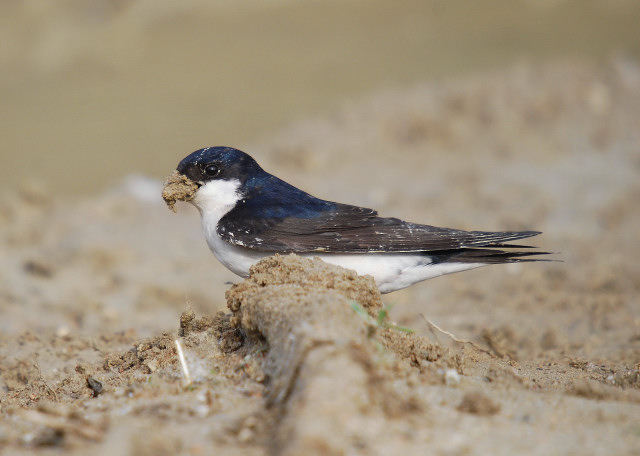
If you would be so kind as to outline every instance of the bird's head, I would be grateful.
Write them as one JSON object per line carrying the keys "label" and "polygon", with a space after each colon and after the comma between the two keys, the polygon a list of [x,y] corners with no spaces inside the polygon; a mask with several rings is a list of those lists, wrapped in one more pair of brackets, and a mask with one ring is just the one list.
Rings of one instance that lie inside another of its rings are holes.
{"label": "bird's head", "polygon": [[251,156],[241,151],[231,147],[207,147],[196,151],[186,157],[179,163],[176,171],[167,181],[163,190],[163,197],[169,206],[173,210],[175,202],[180,200],[189,202],[196,206],[203,215],[219,217],[235,206],[247,194],[248,181],[254,181],[265,173]]}
{"label": "bird's head", "polygon": [[262,170],[255,160],[247,154],[237,149],[226,147],[217,146],[204,148],[196,151],[187,156],[178,164],[177,171],[199,185],[203,186],[212,181],[230,181],[235,180],[244,185],[249,178],[262,171]]}

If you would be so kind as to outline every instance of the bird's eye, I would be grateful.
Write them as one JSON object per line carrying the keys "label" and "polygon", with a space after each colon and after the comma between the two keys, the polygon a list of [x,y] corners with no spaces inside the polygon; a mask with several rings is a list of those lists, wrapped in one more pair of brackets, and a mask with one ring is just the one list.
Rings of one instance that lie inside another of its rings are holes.
{"label": "bird's eye", "polygon": [[220,169],[218,165],[211,163],[206,165],[203,169],[204,174],[210,177],[215,177],[220,171]]}

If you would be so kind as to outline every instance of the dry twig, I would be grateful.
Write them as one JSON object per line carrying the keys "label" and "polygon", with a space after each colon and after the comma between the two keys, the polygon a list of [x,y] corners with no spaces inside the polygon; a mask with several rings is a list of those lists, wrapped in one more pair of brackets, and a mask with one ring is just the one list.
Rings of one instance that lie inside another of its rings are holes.
{"label": "dry twig", "polygon": [[463,344],[468,344],[480,351],[490,356],[495,358],[495,355],[490,351],[480,346],[474,342],[469,340],[460,339],[450,332],[442,329],[434,323],[429,320],[422,314],[419,315],[424,319],[427,324],[429,328],[435,336],[434,329],[446,335],[456,342]]}

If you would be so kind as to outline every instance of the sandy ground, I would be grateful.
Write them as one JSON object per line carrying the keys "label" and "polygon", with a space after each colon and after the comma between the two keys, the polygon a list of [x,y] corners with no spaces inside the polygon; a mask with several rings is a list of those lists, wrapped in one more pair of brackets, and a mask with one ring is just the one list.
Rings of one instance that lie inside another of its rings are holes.
{"label": "sandy ground", "polygon": [[[640,453],[640,247],[637,241],[640,218],[640,64],[618,56],[603,66],[579,59],[518,66],[440,84],[425,84],[406,90],[381,93],[320,118],[302,122],[246,149],[269,171],[321,197],[378,208],[383,215],[462,229],[539,229],[545,233],[534,241],[563,262],[491,267],[439,278],[381,298],[369,278],[293,257],[266,260],[244,283],[224,269],[206,249],[195,209],[180,202],[177,215],[167,210],[160,197],[161,182],[132,176],[102,195],[78,200],[58,197],[55,190],[28,185],[2,195],[0,206],[0,390],[0,450],[7,454],[147,454],[636,454]],[[180,340],[191,381],[188,385],[175,345]],[[408,335],[392,322],[416,331]],[[176,155],[176,163],[191,150]]]}

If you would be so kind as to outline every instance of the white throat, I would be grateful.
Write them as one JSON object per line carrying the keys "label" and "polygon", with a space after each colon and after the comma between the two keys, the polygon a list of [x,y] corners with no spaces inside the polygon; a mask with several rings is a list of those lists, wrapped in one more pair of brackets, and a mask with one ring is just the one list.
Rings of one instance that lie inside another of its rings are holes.
{"label": "white throat", "polygon": [[239,191],[241,184],[239,180],[233,180],[216,180],[210,181],[200,187],[191,202],[200,212],[203,231],[205,238],[210,249],[219,261],[230,270],[241,277],[247,277],[250,266],[263,257],[269,255],[263,252],[257,252],[241,247],[236,246],[222,240],[216,231],[220,219],[232,209],[242,199],[242,195]]}
{"label": "white throat", "polygon": [[241,184],[239,180],[235,179],[231,180],[212,180],[201,186],[196,192],[194,197],[190,202],[197,207],[203,219],[203,221],[205,217],[215,222],[215,225],[225,214],[231,210],[242,197],[239,191]]}

